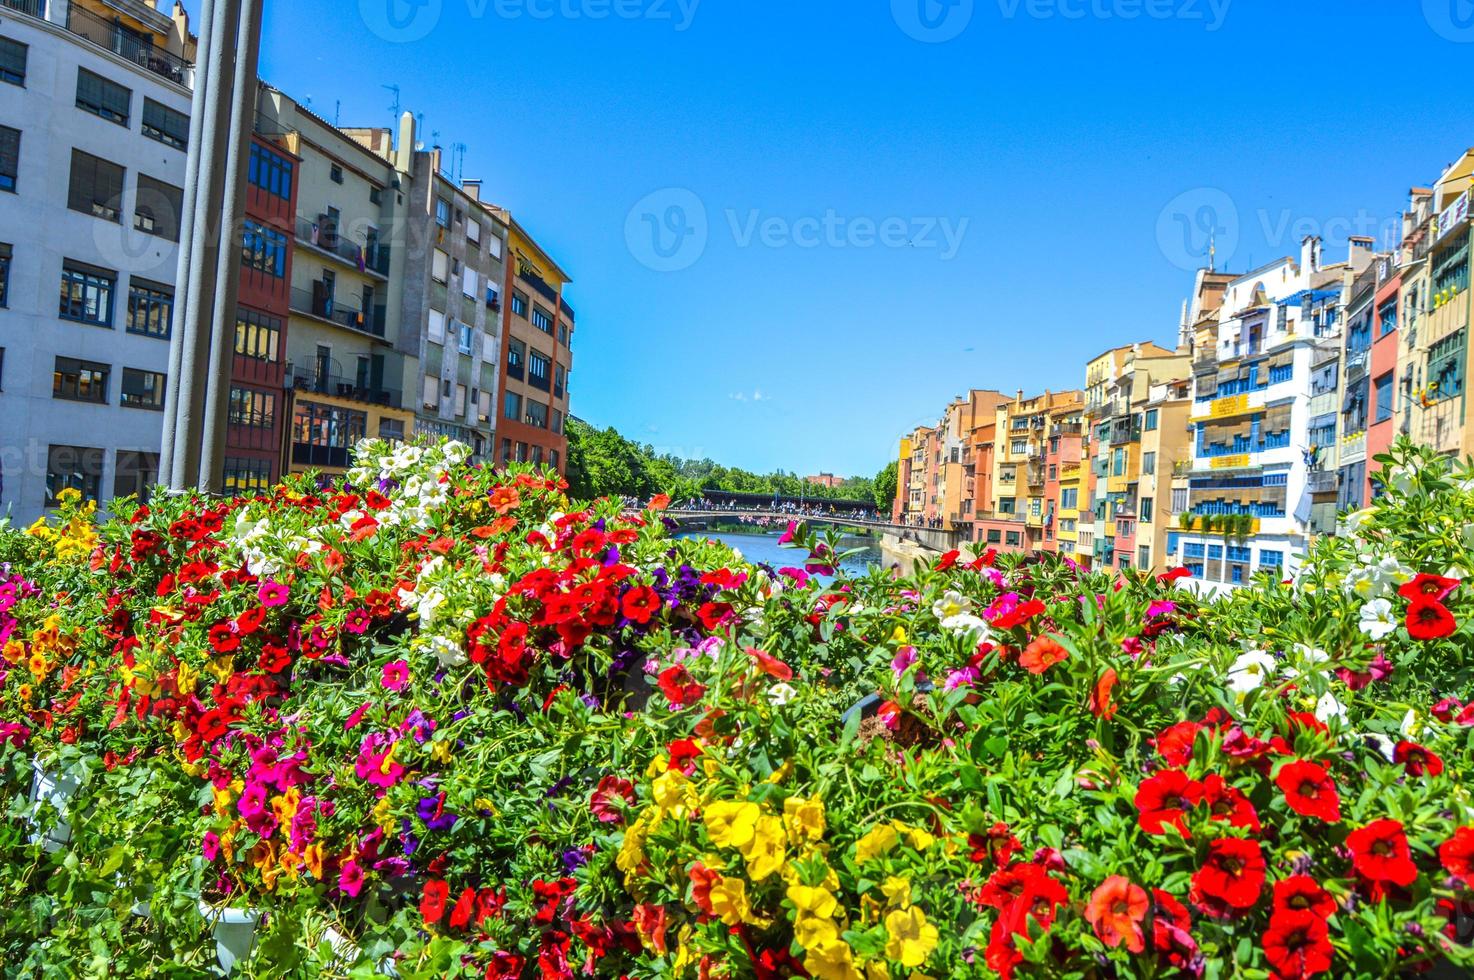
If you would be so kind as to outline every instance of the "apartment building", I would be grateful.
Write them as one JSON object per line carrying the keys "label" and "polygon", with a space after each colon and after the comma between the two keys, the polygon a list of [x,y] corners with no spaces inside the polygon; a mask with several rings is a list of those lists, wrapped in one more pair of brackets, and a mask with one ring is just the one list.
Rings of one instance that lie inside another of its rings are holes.
{"label": "apartment building", "polygon": [[1191,456],[1190,417],[1192,402],[1192,380],[1187,377],[1150,382],[1145,400],[1136,405],[1140,420],[1141,445],[1133,511],[1117,514],[1117,567],[1121,568],[1121,552],[1128,538],[1134,550],[1129,567],[1157,573],[1165,572],[1171,564],[1176,542],[1173,536],[1173,476]]}
{"label": "apartment building", "polygon": [[938,472],[941,458],[939,427],[918,426],[902,443],[901,472],[906,479],[898,481],[898,498],[905,496],[896,513],[897,522],[915,525],[929,525],[940,519],[937,491],[940,479]]}
{"label": "apartment building", "polygon": [[145,492],[157,479],[195,49],[187,17],[178,5],[166,13],[145,0],[6,0],[0,7],[0,417],[6,421],[0,447],[0,513],[27,524],[54,504],[61,489],[74,488],[105,506],[113,497]]}
{"label": "apartment building", "polygon": [[1083,395],[1075,392],[1076,398],[1067,394],[1045,413],[1043,469],[1044,485],[1043,507],[1044,511],[1042,548],[1046,551],[1073,554],[1077,539],[1078,510],[1084,448]]}
{"label": "apartment building", "polygon": [[[985,510],[980,502],[972,539],[986,547],[1019,552],[1054,550],[1054,529],[1059,511],[1059,467],[1069,459],[1064,440],[1072,422],[1078,432],[1083,395],[1080,391],[1050,392],[1027,398],[1019,390],[1014,397],[997,405],[992,440],[987,453],[991,463],[992,503]],[[1046,547],[1046,531],[1051,545]],[[1050,466],[1054,466],[1052,482]]]}
{"label": "apartment building", "polygon": [[504,309],[500,412],[497,429],[500,446],[498,457],[502,465],[515,461],[551,466],[562,472],[566,465],[567,446],[564,427],[568,412],[573,337],[575,331],[574,312],[562,293],[570,278],[515,218],[507,215],[509,260],[505,263],[505,293],[508,299]]}
{"label": "apartment building", "polygon": [[1398,362],[1399,340],[1398,328],[1402,291],[1402,273],[1395,254],[1378,256],[1376,260],[1378,285],[1373,297],[1373,337],[1370,353],[1371,380],[1366,443],[1366,478],[1361,489],[1360,501],[1363,506],[1375,498],[1374,477],[1381,467],[1375,458],[1389,449],[1397,436],[1400,403],[1406,399]]}

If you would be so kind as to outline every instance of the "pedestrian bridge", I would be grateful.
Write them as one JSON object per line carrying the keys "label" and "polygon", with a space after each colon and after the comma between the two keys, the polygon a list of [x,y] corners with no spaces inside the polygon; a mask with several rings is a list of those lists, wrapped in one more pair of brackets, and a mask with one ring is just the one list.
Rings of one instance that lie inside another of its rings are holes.
{"label": "pedestrian bridge", "polygon": [[665,512],[665,516],[686,528],[705,528],[715,523],[734,520],[781,528],[794,521],[810,525],[859,529],[882,535],[889,535],[938,553],[965,547],[970,541],[965,532],[900,525],[884,521],[852,518],[839,514],[793,514],[780,511],[720,510],[694,510],[672,509]]}

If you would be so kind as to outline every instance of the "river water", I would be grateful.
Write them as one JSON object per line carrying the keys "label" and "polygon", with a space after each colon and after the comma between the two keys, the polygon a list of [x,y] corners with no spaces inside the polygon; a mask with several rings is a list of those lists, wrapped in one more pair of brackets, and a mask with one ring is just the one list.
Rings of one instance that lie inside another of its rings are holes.
{"label": "river water", "polygon": [[[784,567],[802,567],[806,555],[803,550],[779,546],[779,533],[753,534],[741,534],[706,531],[697,531],[680,534],[682,538],[705,539],[719,542],[739,551],[747,561],[758,564],[765,564],[777,569]],[[842,566],[845,571],[863,573],[867,567],[880,563],[882,553],[873,543],[860,554],[846,561]]]}

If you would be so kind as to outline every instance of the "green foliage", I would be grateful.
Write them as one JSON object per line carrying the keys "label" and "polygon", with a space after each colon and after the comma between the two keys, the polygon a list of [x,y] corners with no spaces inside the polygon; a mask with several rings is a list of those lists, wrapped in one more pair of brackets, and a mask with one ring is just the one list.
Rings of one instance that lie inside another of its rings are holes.
{"label": "green foliage", "polygon": [[889,513],[897,496],[898,488],[898,465],[897,461],[891,461],[878,473],[874,480],[874,497],[877,507],[882,514]]}

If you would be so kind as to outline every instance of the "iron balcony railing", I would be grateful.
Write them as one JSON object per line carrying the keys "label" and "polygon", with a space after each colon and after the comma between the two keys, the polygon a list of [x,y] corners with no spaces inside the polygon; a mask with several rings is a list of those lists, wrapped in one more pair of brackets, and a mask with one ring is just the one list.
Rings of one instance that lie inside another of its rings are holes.
{"label": "iron balcony railing", "polygon": [[1335,471],[1318,471],[1308,473],[1307,488],[1311,494],[1337,492],[1339,489],[1339,473]]}
{"label": "iron balcony railing", "polygon": [[401,393],[397,390],[369,384],[364,380],[323,373],[293,374],[288,377],[288,384],[296,391],[329,395],[381,406],[401,408]]}
{"label": "iron balcony railing", "polygon": [[361,270],[387,276],[389,268],[389,246],[379,243],[363,246],[349,240],[324,216],[320,216],[317,223],[301,217],[296,221],[296,236],[299,241],[334,255]]}
{"label": "iron balcony railing", "polygon": [[521,273],[518,278],[551,303],[559,303],[559,298],[556,291],[543,280],[525,273]]}
{"label": "iron balcony railing", "polygon": [[317,289],[292,288],[289,307],[294,311],[327,320],[348,328],[379,338],[384,338],[386,307],[379,305],[368,311],[361,311]]}
{"label": "iron balcony railing", "polygon": [[159,76],[182,86],[190,86],[193,80],[193,63],[154,45],[151,36],[128,30],[115,20],[111,21],[63,0],[0,0],[0,8],[11,10],[61,26],[74,34]]}

